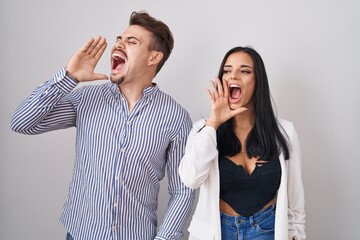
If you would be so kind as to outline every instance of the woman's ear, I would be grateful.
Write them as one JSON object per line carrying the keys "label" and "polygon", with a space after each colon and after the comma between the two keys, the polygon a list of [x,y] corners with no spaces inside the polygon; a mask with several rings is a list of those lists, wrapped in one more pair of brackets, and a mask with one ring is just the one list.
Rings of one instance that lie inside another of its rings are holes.
{"label": "woman's ear", "polygon": [[163,58],[163,53],[158,51],[152,51],[152,53],[151,53],[148,61],[147,66],[157,65]]}

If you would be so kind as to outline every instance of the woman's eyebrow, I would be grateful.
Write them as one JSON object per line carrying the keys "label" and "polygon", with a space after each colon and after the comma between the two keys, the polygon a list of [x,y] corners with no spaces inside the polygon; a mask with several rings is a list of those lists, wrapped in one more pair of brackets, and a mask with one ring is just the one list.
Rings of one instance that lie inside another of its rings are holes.
{"label": "woman's eyebrow", "polygon": [[241,68],[247,68],[245,67],[249,68],[253,69],[254,68],[248,65],[241,65]]}
{"label": "woman's eyebrow", "polygon": [[[245,67],[249,68],[253,69],[254,68],[248,65],[242,64],[244,65],[239,66],[242,68],[247,68]],[[224,65],[224,69],[226,67],[232,67],[232,65]]]}

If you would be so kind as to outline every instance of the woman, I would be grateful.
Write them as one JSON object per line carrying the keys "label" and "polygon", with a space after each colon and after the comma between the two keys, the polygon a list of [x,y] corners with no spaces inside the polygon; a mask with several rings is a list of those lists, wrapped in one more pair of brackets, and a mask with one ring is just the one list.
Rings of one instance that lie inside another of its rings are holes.
{"label": "woman", "polygon": [[297,133],[292,123],[285,120],[277,119],[273,110],[268,82],[264,64],[260,56],[254,49],[247,47],[235,47],[227,52],[222,62],[216,82],[211,81],[211,90],[208,91],[212,109],[208,119],[195,122],[192,131],[189,136],[185,154],[179,166],[179,171],[182,181],[189,187],[195,189],[200,187],[199,197],[196,209],[189,228],[190,239],[218,240],[249,239],[274,239],[278,240],[299,239],[305,239],[305,225],[304,194],[301,176],[301,163],[300,148]]}

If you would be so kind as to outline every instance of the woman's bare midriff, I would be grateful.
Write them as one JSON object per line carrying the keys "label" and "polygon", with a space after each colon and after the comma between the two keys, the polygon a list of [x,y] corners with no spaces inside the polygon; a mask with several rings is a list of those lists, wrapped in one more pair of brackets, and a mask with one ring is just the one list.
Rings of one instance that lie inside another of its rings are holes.
{"label": "woman's bare midriff", "polygon": [[[221,198],[220,201],[220,211],[227,214],[231,216],[242,216],[236,212],[235,211],[233,208],[224,201]],[[273,199],[264,206],[263,209],[265,209],[269,207],[276,202],[276,197]]]}

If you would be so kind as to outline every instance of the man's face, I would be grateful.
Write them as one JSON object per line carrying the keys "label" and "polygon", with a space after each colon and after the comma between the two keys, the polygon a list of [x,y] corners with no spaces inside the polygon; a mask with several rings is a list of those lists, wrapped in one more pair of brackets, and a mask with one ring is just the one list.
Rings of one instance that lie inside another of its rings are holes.
{"label": "man's face", "polygon": [[124,31],[122,35],[118,37],[115,44],[112,49],[111,56],[111,71],[110,78],[113,83],[120,84],[124,82],[128,82],[134,79],[139,78],[141,79],[144,74],[147,74],[149,70],[147,66],[151,51],[147,48],[153,39],[153,34],[141,26],[135,25],[131,25]]}

